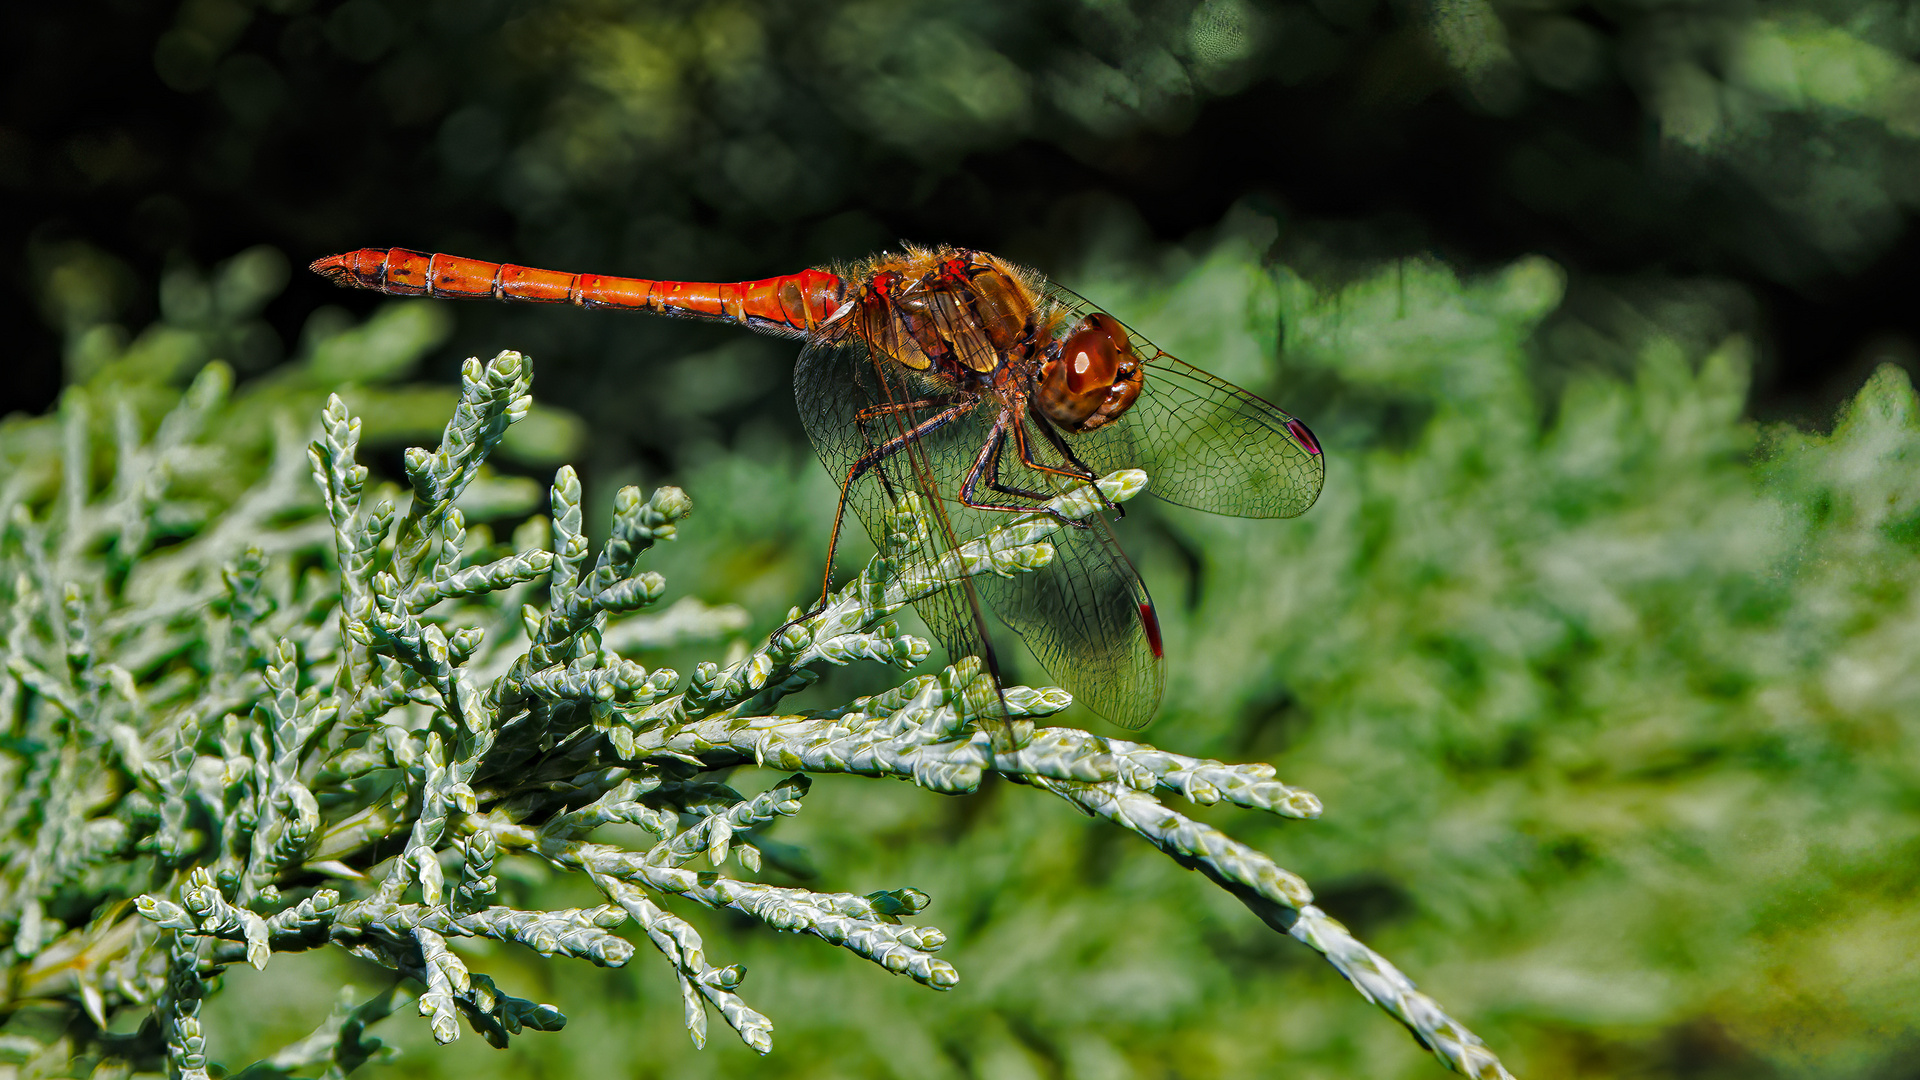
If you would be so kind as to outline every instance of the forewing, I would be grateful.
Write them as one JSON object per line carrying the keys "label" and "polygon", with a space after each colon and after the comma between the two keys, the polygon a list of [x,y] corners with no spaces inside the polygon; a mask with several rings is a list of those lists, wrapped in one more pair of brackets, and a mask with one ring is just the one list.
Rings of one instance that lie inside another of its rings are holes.
{"label": "forewing", "polygon": [[[855,339],[840,343],[814,342],[802,354],[795,373],[796,403],[811,443],[877,546],[886,545],[888,517],[901,495],[918,490],[928,505],[929,529],[909,557],[933,562],[954,548],[956,532],[941,492],[957,489],[956,467],[962,470],[981,440],[976,419],[970,413],[908,442],[900,451],[881,458],[861,476],[846,483],[857,461],[936,417],[960,400],[949,386],[887,360],[877,366],[865,343]],[[964,581],[916,601],[915,607],[951,658],[979,656],[997,681],[1001,674],[973,583]],[[879,413],[862,419],[862,410]]]}
{"label": "forewing", "polygon": [[[858,414],[864,409],[917,400],[900,376],[883,382],[864,343],[854,339],[845,343],[813,342],[803,351],[795,370],[796,405],[805,430],[824,466],[838,484],[846,479],[851,468],[864,455],[904,428],[925,419],[927,414],[907,411],[875,421],[861,422]],[[850,505],[878,544],[884,540],[885,518],[899,492],[915,490],[911,474],[888,461],[846,490]],[[939,388],[928,386],[929,397]]]}
{"label": "forewing", "polygon": [[[1114,422],[1086,434],[1067,436],[1071,450],[1098,475],[1122,468],[1140,468],[1149,473],[1149,492],[1172,503],[1223,515],[1263,518],[1296,516],[1317,499],[1324,479],[1324,462],[1317,442],[1303,422],[1251,393],[1167,354],[1128,327],[1136,354],[1144,361],[1144,387],[1136,402]],[[1066,289],[1050,285],[1048,297],[1073,313],[1059,323],[1063,327],[1098,309]]]}

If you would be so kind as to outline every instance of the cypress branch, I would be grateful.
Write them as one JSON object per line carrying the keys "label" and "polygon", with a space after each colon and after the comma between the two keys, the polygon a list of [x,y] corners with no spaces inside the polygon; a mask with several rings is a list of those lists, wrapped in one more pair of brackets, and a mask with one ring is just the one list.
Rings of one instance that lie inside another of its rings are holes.
{"label": "cypress branch", "polygon": [[[670,907],[691,902],[822,941],[935,990],[955,987],[961,972],[937,954],[949,935],[916,921],[931,898],[905,886],[862,896],[752,881],[774,822],[801,812],[812,776],[836,773],[895,779],[944,795],[974,792],[991,774],[1052,792],[1210,876],[1279,930],[1304,941],[1453,1067],[1474,1077],[1506,1075],[1480,1042],[1314,907],[1306,884],[1260,852],[1171,810],[1161,798],[1228,803],[1298,820],[1318,816],[1320,803],[1261,764],[1233,765],[1040,723],[1071,703],[1054,688],[1003,687],[1013,741],[999,746],[976,722],[996,688],[973,657],[851,701],[782,714],[775,707],[833,667],[866,662],[911,673],[931,651],[894,620],[902,608],[967,576],[1046,572],[1059,515],[1024,514],[930,562],[912,555],[927,525],[918,497],[902,498],[881,554],[822,607],[727,661],[701,661],[688,677],[646,668],[609,645],[609,628],[664,596],[665,578],[641,565],[654,545],[676,539],[693,503],[675,488],[617,493],[610,538],[592,555],[577,476],[563,468],[550,489],[551,518],[515,531],[513,551],[489,559],[455,501],[529,401],[532,363],[506,352],[464,368],[461,399],[437,449],[406,454],[410,500],[364,505],[368,470],[356,461],[363,425],[340,396],[329,398],[307,452],[323,527],[238,534],[289,505],[282,464],[197,535],[156,555],[137,518],[170,496],[170,463],[190,452],[226,376],[204,376],[144,444],[130,419],[119,424],[114,489],[98,498],[83,478],[90,414],[81,394],[67,404],[67,477],[56,514],[16,513],[0,557],[11,580],[3,690],[37,752],[0,805],[0,828],[35,854],[5,862],[0,909],[15,993],[65,996],[103,1028],[122,1010],[151,1010],[160,1035],[145,1066],[197,1078],[212,1068],[198,1009],[224,967],[320,947],[348,950],[419,986],[417,1008],[439,1043],[470,1027],[495,1045],[565,1023],[559,1009],[506,995],[456,950],[467,937],[516,943],[544,956],[622,967],[634,948],[614,931],[631,922],[675,972],[691,1037],[703,1044],[710,1009],[755,1051],[771,1051],[773,1024],[742,996],[744,969],[708,962],[701,936]],[[393,985],[357,1005],[345,998],[312,1034],[258,1064],[261,1070],[316,1066],[337,1077],[386,1053],[365,1031],[403,1001]],[[97,926],[66,928],[47,915],[63,881],[139,852],[159,859]],[[586,879],[606,903],[585,909],[525,910],[491,903],[502,867],[527,859]],[[1148,478],[1125,470],[1059,497],[1051,507],[1069,519],[1138,495]],[[52,566],[78,566],[110,522],[125,591],[83,574],[56,588]],[[201,644],[213,662],[185,685],[154,680],[147,657]],[[296,595],[280,561],[318,555],[331,561],[330,593]],[[704,777],[751,764],[792,774],[749,794]],[[662,625],[738,627],[730,610],[692,607]],[[637,849],[607,841],[598,829],[636,824],[656,839]],[[56,981],[33,974],[38,956],[57,953],[69,974]],[[135,609],[131,588],[153,580],[158,607]],[[194,610],[167,584],[218,601]]]}

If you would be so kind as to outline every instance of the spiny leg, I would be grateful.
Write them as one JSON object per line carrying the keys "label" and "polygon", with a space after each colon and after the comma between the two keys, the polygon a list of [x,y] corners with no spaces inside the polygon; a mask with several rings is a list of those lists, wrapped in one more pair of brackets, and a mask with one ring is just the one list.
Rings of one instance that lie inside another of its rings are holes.
{"label": "spiny leg", "polygon": [[1069,518],[1049,506],[1001,504],[978,501],[975,495],[975,486],[984,480],[989,487],[1017,497],[1048,499],[1045,495],[1000,487],[996,482],[999,456],[1004,446],[1009,420],[1017,415],[1013,410],[1002,410],[962,484],[959,495],[961,503],[973,509],[1009,513],[1044,513],[1065,525],[1080,528],[1088,527],[1083,523]]}
{"label": "spiny leg", "polygon": [[1055,497],[1053,493],[1043,492],[1000,483],[1000,470],[1005,450],[1005,435],[1003,431],[990,457],[982,479],[990,490],[1016,497],[1029,499],[1039,503],[1044,503]]}
{"label": "spiny leg", "polygon": [[1063,457],[1073,469],[1078,470],[1077,477],[1089,481],[1097,479],[1097,474],[1074,453],[1062,434],[1049,422],[1042,417],[1036,417],[1035,425],[1050,443]]}
{"label": "spiny leg", "polygon": [[855,414],[856,419],[864,421],[915,409],[941,407],[952,405],[958,400],[959,395],[950,394],[904,402],[890,402],[868,406],[859,410]]}
{"label": "spiny leg", "polygon": [[1119,517],[1125,517],[1125,508],[1109,499],[1098,487],[1096,473],[1075,455],[1060,432],[1042,416],[1034,415],[1034,424],[1072,469],[1064,470],[1043,465],[1033,460],[1025,434],[1025,424],[1016,425],[1014,434],[1017,451],[1023,465],[1040,472],[1064,476],[1089,484],[1100,499],[1105,510],[1115,513]]}
{"label": "spiny leg", "polygon": [[[869,453],[876,449],[868,427],[868,422],[885,417],[924,408],[933,408],[949,406],[959,400],[959,395],[949,394],[903,402],[887,402],[862,408],[854,414],[854,422]],[[898,496],[884,470],[879,474],[883,490],[890,501],[897,501]]]}
{"label": "spiny leg", "polygon": [[[809,615],[824,608],[831,596],[832,560],[853,486],[865,473],[874,469],[888,458],[911,446],[924,436],[969,413],[978,405],[977,400],[961,400],[882,444],[869,450],[852,463],[840,487],[840,493],[829,541],[821,597]],[[901,411],[911,406],[904,404],[892,411]],[[787,626],[799,620],[790,620]],[[885,469],[880,473],[884,480]]]}

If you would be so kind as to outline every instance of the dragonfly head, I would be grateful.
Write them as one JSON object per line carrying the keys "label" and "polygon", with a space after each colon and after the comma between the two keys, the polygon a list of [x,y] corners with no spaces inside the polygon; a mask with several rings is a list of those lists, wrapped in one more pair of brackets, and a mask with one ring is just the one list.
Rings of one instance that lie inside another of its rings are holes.
{"label": "dragonfly head", "polygon": [[1083,317],[1062,337],[1050,344],[1044,354],[1033,397],[1035,407],[1050,421],[1067,433],[1084,433],[1101,427],[1122,415],[1140,395],[1143,382],[1142,364],[1134,351],[1127,330],[1112,316],[1096,312]]}

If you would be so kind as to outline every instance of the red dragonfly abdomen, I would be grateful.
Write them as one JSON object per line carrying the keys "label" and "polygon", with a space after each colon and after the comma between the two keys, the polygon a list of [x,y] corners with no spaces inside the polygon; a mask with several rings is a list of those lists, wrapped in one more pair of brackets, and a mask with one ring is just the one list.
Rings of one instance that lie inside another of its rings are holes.
{"label": "red dragonfly abdomen", "polygon": [[584,307],[651,311],[663,315],[731,322],[764,332],[806,334],[818,328],[840,307],[846,287],[839,275],[817,270],[748,282],[726,283],[680,282],[559,272],[397,248],[367,249],[315,260],[310,269],[341,285],[365,288],[391,295],[445,298],[490,298],[537,303],[570,303]]}

